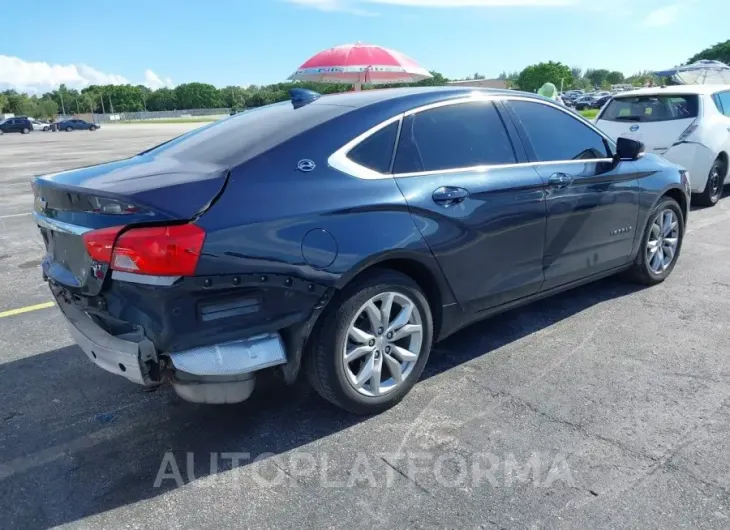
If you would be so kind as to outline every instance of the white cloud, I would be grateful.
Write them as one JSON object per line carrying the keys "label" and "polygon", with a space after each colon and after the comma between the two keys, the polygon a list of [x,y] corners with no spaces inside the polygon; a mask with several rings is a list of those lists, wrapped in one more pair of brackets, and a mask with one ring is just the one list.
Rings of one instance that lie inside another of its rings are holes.
{"label": "white cloud", "polygon": [[645,25],[651,27],[658,27],[670,25],[677,21],[684,6],[677,4],[673,4],[651,11],[644,20]]}
{"label": "white cloud", "polygon": [[160,78],[155,72],[148,68],[145,72],[145,80],[144,84],[150,89],[154,90],[165,87],[170,88],[174,87],[172,80],[168,77],[164,79]]}
{"label": "white cloud", "polygon": [[578,4],[579,0],[362,0],[369,3],[397,5],[414,7],[435,8],[474,7],[514,7],[537,6],[565,6]]}
{"label": "white cloud", "polygon": [[120,75],[102,72],[84,64],[52,65],[45,62],[29,62],[17,57],[0,55],[0,89],[14,89],[25,92],[34,93],[44,92],[56,88],[61,84],[65,84],[70,88],[82,88],[94,84],[125,84],[129,82],[126,78]]}
{"label": "white cloud", "polygon": [[474,7],[478,8],[501,7],[571,6],[583,3],[593,3],[593,0],[285,0],[291,3],[327,12],[346,12],[361,15],[374,15],[375,13],[357,7],[369,4],[391,5],[426,8],[455,8]]}
{"label": "white cloud", "polygon": [[286,0],[287,2],[301,6],[315,9],[326,12],[338,12],[347,13],[359,16],[375,16],[376,13],[360,8],[356,7],[356,2],[349,0]]}
{"label": "white cloud", "polygon": [[[32,94],[39,94],[56,89],[59,85],[64,84],[69,88],[81,89],[90,85],[129,84],[129,80],[123,76],[117,74],[103,72],[84,64],[70,64],[62,65],[43,62],[29,62],[17,57],[0,55],[0,90],[11,89]],[[152,89],[174,86],[170,77],[162,78],[149,68],[144,73],[144,84]]]}

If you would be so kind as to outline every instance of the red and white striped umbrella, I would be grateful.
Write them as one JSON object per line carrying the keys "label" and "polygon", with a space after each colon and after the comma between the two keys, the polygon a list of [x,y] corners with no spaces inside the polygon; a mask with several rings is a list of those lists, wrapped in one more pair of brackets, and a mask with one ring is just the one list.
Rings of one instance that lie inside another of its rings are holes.
{"label": "red and white striped umbrella", "polygon": [[358,88],[363,84],[411,83],[432,77],[430,73],[419,65],[412,59],[397,51],[378,46],[357,43],[338,46],[318,53],[303,64],[289,79],[316,82],[354,84]]}

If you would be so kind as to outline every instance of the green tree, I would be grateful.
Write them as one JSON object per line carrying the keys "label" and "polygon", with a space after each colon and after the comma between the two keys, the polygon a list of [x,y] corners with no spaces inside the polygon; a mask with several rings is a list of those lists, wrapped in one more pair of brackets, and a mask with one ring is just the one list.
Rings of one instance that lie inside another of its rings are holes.
{"label": "green tree", "polygon": [[48,98],[43,98],[38,101],[36,108],[35,117],[45,119],[49,119],[57,115],[58,111],[58,106],[56,102],[52,99]]}
{"label": "green tree", "polygon": [[540,88],[544,83],[549,82],[553,83],[556,87],[566,89],[572,88],[573,84],[573,77],[570,68],[562,63],[550,61],[550,62],[533,65],[526,67],[520,74],[517,80],[517,85],[519,89],[527,92],[533,92]]}
{"label": "green tree", "polygon": [[592,86],[601,86],[606,81],[608,76],[611,73],[606,69],[587,69],[584,77],[588,79],[591,82]]}
{"label": "green tree", "polygon": [[178,108],[176,92],[172,89],[168,88],[161,88],[150,93],[146,100],[147,110],[152,111],[176,110]]}
{"label": "green tree", "polygon": [[3,112],[4,109],[8,103],[8,100],[6,95],[2,93],[0,93],[0,112]]}
{"label": "green tree", "polygon": [[688,64],[694,62],[701,60],[716,60],[724,63],[730,65],[730,40],[716,44],[700,52],[688,60]]}
{"label": "green tree", "polygon": [[611,71],[606,77],[606,81],[611,85],[623,83],[625,79],[623,73],[619,71]]}
{"label": "green tree", "polygon": [[183,109],[212,108],[223,107],[218,89],[213,85],[202,83],[194,82],[180,85],[174,89],[179,107]]}

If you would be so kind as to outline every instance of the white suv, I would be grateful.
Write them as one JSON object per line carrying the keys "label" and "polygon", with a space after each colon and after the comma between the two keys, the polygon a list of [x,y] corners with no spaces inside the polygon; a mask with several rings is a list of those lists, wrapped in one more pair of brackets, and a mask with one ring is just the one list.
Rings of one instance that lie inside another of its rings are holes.
{"label": "white suv", "polygon": [[614,139],[622,136],[637,139],[644,143],[648,152],[652,152],[686,168],[689,172],[694,203],[713,207],[721,197],[729,166],[730,142],[730,85],[682,85],[675,86],[647,88],[618,94],[602,109],[595,121],[598,127]]}

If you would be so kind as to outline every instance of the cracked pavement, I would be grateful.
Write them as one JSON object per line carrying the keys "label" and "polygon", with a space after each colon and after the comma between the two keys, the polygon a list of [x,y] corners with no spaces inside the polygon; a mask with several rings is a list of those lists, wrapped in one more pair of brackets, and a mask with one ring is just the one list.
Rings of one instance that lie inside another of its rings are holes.
{"label": "cracked pavement", "polygon": [[[472,528],[730,528],[730,367],[727,317],[730,313],[729,198],[714,208],[693,210],[679,264],[666,283],[646,290],[614,277],[481,322],[435,346],[423,378],[401,405],[377,417],[357,419],[328,405],[305,386],[286,387],[276,381],[262,381],[250,401],[234,406],[196,406],[181,401],[169,388],[149,393],[92,365],[70,339],[56,307],[0,319],[0,525],[7,528],[217,528],[225,526],[267,528],[467,527]],[[192,126],[115,126],[92,133],[40,133],[0,136],[0,312],[50,300],[38,268],[43,245],[27,213],[33,203],[28,180],[31,175],[127,156]]]}

